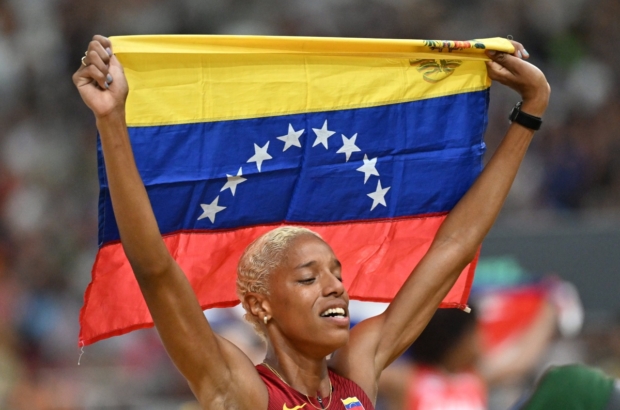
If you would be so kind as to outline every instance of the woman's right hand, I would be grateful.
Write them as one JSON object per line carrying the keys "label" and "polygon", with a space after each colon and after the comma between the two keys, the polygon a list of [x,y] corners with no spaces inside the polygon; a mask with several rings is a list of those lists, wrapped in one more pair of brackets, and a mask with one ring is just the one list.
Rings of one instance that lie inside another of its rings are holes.
{"label": "woman's right hand", "polygon": [[99,35],[95,35],[89,45],[84,58],[82,59],[83,63],[73,76],[73,81],[86,105],[92,110],[98,120],[114,114],[120,114],[124,117],[125,102],[128,94],[128,87],[122,66],[112,51],[112,45],[109,39]]}

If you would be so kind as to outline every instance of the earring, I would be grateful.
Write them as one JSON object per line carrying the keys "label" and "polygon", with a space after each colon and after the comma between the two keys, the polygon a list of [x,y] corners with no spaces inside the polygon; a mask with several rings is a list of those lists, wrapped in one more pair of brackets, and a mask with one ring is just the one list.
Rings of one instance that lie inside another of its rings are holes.
{"label": "earring", "polygon": [[269,320],[268,316],[264,316],[263,321],[266,326]]}

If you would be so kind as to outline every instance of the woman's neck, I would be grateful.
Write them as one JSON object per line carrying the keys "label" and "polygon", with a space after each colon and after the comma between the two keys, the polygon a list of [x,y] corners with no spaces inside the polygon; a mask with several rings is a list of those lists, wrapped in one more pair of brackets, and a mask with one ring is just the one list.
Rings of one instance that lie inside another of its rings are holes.
{"label": "woman's neck", "polygon": [[279,378],[285,383],[297,391],[310,397],[317,397],[318,394],[322,397],[327,397],[330,393],[331,386],[328,373],[326,357],[319,358],[311,357],[293,349],[283,346],[275,347],[272,343],[268,342],[267,352],[264,361]]}

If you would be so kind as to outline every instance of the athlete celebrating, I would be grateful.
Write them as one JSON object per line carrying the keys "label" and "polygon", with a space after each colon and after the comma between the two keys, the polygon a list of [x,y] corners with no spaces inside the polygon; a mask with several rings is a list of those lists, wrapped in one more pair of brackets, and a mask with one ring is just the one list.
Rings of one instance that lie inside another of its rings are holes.
{"label": "athlete celebrating", "polygon": [[521,95],[523,101],[511,114],[512,123],[499,147],[474,184],[447,216],[427,253],[416,267],[384,313],[364,321],[349,331],[348,296],[341,279],[341,265],[330,246],[316,234],[306,229],[293,227],[278,228],[260,237],[247,248],[239,263],[237,286],[248,319],[267,341],[267,353],[264,362],[256,367],[236,346],[213,332],[186,277],[165,247],[147,195],[134,161],[125,120],[125,102],[129,90],[121,65],[113,54],[111,41],[104,37],[95,35],[73,79],[83,100],[94,113],[102,144],[110,193],[123,247],[167,352],[183,375],[203,409],[266,409],[273,410],[374,408],[377,392],[377,381],[382,371],[416,339],[466,265],[471,261],[498,214],[549,100],[550,89],[543,72],[521,59],[529,56],[521,44],[514,42],[514,55],[489,51],[488,73],[491,78],[510,87]]}

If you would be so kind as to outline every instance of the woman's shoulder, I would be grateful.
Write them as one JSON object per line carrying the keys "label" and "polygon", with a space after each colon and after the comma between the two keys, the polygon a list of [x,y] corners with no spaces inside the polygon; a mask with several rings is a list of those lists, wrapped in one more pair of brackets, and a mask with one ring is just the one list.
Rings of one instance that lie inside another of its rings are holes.
{"label": "woman's shoulder", "polygon": [[295,390],[278,377],[262,363],[255,366],[257,371],[267,388],[269,397],[267,410],[298,410],[306,404],[305,396]]}
{"label": "woman's shoulder", "polygon": [[332,388],[333,400],[337,400],[343,403],[345,409],[362,410],[374,410],[374,405],[362,388],[355,382],[347,378],[336,373],[333,369],[329,369],[329,373],[332,384]]}

